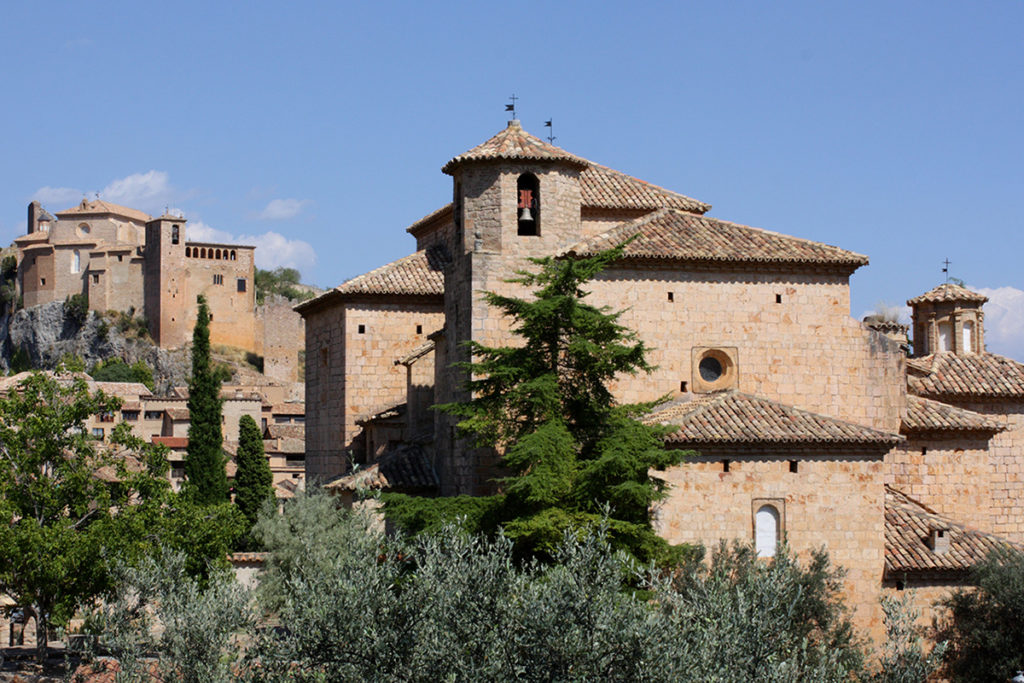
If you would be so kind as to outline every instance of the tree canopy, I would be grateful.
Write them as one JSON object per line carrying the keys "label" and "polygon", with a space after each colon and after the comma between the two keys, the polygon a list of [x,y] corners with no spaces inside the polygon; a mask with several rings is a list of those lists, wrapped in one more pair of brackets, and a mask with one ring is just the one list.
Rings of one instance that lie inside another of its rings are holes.
{"label": "tree canopy", "polygon": [[209,322],[209,311],[205,297],[199,295],[197,320],[193,333],[192,356],[192,372],[189,382],[189,393],[188,406],[190,413],[189,439],[184,466],[186,478],[186,489],[196,502],[202,504],[214,504],[229,501],[229,493],[225,469],[226,457],[222,449],[222,401],[220,397],[221,377],[211,366]]}
{"label": "tree canopy", "polygon": [[186,552],[192,572],[202,576],[210,559],[223,560],[225,550],[240,530],[228,505],[198,515],[193,507],[171,492],[167,474],[168,467],[163,447],[148,445],[131,435],[128,423],[118,424],[108,442],[97,441],[85,432],[85,421],[92,415],[117,411],[120,401],[101,392],[90,394],[84,380],[53,377],[34,372],[0,401],[0,591],[36,617],[40,654],[45,654],[50,624],[63,625],[78,606],[110,588],[108,568],[112,560],[132,561],[151,552],[156,544],[163,543]]}
{"label": "tree canopy", "polygon": [[622,255],[621,247],[585,259],[532,258],[537,272],[521,271],[511,282],[534,288],[532,299],[485,293],[486,301],[513,321],[512,331],[523,343],[493,348],[471,340],[467,344],[472,360],[458,365],[470,376],[465,386],[472,397],[468,402],[441,405],[439,409],[461,418],[457,428],[478,446],[498,448],[511,475],[500,481],[502,492],[495,498],[472,503],[457,499],[414,500],[399,495],[386,498],[392,518],[413,529],[431,514],[442,520],[446,509],[474,507],[481,529],[501,525],[521,552],[550,556],[568,528],[593,524],[607,517],[611,542],[644,560],[667,559],[669,547],[651,528],[649,509],[665,493],[663,482],[648,473],[681,462],[684,452],[663,448],[664,428],[645,425],[637,419],[658,403],[620,405],[608,387],[617,376],[650,372],[646,347],[635,333],[619,323],[620,313],[588,304],[585,284]]}
{"label": "tree canopy", "polygon": [[262,304],[268,294],[278,294],[292,301],[300,302],[308,299],[313,296],[312,292],[302,288],[300,271],[293,268],[279,267],[272,270],[256,269],[255,274],[256,302]]}
{"label": "tree canopy", "polygon": [[237,454],[237,471],[235,479],[235,504],[247,520],[250,530],[256,522],[260,512],[266,502],[274,499],[273,478],[265,452],[261,433],[254,419],[248,415],[243,415],[239,422],[239,442]]}

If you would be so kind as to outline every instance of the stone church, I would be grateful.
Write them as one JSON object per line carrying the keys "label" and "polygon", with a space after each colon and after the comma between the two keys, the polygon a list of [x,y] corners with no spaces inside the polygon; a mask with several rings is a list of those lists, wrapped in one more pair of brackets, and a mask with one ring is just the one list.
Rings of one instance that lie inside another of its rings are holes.
{"label": "stone church", "polygon": [[29,205],[26,234],[15,239],[19,263],[19,287],[25,307],[63,300],[74,294],[86,294],[91,311],[132,311],[146,317],[153,340],[163,348],[178,348],[190,341],[197,313],[196,297],[205,294],[212,313],[211,342],[257,352],[259,344],[255,313],[254,246],[191,242],[186,240],[186,221],[182,216],[164,215],[153,218],[143,212],[98,199],[84,199],[78,205],[52,215],[35,200]]}
{"label": "stone church", "polygon": [[430,405],[467,399],[462,378],[450,365],[465,358],[464,340],[495,346],[510,342],[509,322],[484,302],[479,293],[526,294],[507,280],[533,256],[593,254],[631,239],[624,257],[590,283],[591,302],[624,312],[620,322],[636,331],[651,350],[652,375],[620,378],[613,390],[624,403],[674,397],[647,419],[677,427],[666,442],[700,454],[663,474],[670,494],[654,511],[656,529],[672,543],[749,539],[768,557],[783,537],[800,554],[825,545],[835,563],[847,569],[848,598],[861,625],[880,635],[882,593],[913,588],[925,608],[948,588],[962,583],[967,569],[995,546],[1024,543],[1024,364],[985,352],[983,296],[947,283],[909,301],[913,314],[913,354],[902,325],[850,318],[849,277],[869,259],[841,248],[709,217],[709,205],[571,154],[530,135],[514,120],[493,138],[451,159],[441,170],[452,177],[452,201],[406,229],[416,242],[415,253],[350,280],[297,308],[306,320],[307,473],[345,496],[358,485],[436,495],[489,493],[498,470],[494,454],[473,449],[457,437],[453,418],[430,410]]}

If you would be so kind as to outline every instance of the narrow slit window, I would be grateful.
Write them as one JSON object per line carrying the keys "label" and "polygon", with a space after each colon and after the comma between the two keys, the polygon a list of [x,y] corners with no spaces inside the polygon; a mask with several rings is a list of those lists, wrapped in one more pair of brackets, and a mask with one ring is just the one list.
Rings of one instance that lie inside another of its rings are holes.
{"label": "narrow slit window", "polygon": [[171,231],[171,242],[175,245],[179,244],[180,236],[180,229],[178,225],[173,225]]}
{"label": "narrow slit window", "polygon": [[782,303],[782,295],[780,294],[776,294],[775,297],[775,301],[778,305]]}
{"label": "narrow slit window", "polygon": [[365,334],[365,325],[361,324],[359,325],[358,326],[358,334]]}
{"label": "narrow slit window", "polygon": [[798,461],[794,460],[790,460],[789,463],[789,471],[792,473],[798,473]]}
{"label": "narrow slit window", "polygon": [[670,291],[667,294],[667,299],[670,303],[674,301],[674,292]]}
{"label": "narrow slit window", "polygon": [[417,325],[416,328],[416,334],[418,335],[422,334],[422,325]]}
{"label": "narrow slit window", "polygon": [[685,381],[681,381],[680,384],[680,392],[686,393],[687,389],[687,382]]}
{"label": "narrow slit window", "polygon": [[730,461],[731,460],[725,459],[721,461],[722,465],[722,471],[726,473],[730,472]]}

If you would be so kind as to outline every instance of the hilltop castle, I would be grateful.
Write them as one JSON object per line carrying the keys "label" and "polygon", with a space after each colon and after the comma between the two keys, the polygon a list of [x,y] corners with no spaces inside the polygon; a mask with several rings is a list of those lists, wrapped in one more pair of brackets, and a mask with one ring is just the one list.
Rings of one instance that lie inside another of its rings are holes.
{"label": "hilltop castle", "polygon": [[254,246],[188,241],[186,218],[167,214],[153,218],[143,212],[98,199],[83,199],[78,205],[52,215],[35,200],[28,205],[27,232],[16,239],[19,287],[25,307],[66,300],[71,295],[86,295],[91,310],[129,312],[145,316],[152,339],[162,348],[180,348],[189,342],[196,320],[198,295],[205,295],[211,312],[210,334],[212,343],[239,348],[264,357],[264,373],[275,379],[293,382],[298,379],[298,356],[303,346],[303,325],[286,300],[271,300],[256,308]]}
{"label": "hilltop castle", "polygon": [[620,322],[641,336],[657,369],[651,375],[619,378],[613,391],[625,403],[675,397],[647,419],[678,427],[667,439],[669,446],[696,450],[699,455],[664,473],[670,496],[654,510],[656,529],[671,542],[716,544],[720,539],[749,538],[768,557],[784,535],[798,553],[825,545],[835,563],[846,567],[848,596],[862,625],[881,633],[881,592],[919,586],[921,604],[928,608],[937,593],[962,582],[968,568],[994,546],[1024,542],[1024,364],[985,352],[983,297],[950,283],[911,300],[915,352],[908,358],[905,328],[883,322],[858,322],[850,317],[849,277],[869,259],[837,247],[711,218],[708,205],[584,159],[529,135],[514,120],[499,134],[447,163],[442,170],[452,177],[453,201],[409,227],[416,252],[349,281],[297,308],[306,319],[307,476],[326,480],[343,495],[361,485],[442,495],[490,493],[500,472],[497,455],[458,438],[452,416],[428,410],[432,404],[466,400],[465,376],[452,363],[467,360],[466,340],[493,346],[510,343],[509,322],[480,297],[482,290],[511,295],[528,294],[507,280],[533,256],[586,256],[630,240],[623,257],[588,285],[589,301],[623,312]]}

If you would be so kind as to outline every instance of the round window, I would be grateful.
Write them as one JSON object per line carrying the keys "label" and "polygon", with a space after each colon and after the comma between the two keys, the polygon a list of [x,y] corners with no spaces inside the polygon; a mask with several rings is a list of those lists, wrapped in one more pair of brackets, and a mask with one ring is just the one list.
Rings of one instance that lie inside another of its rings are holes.
{"label": "round window", "polygon": [[706,356],[700,362],[698,368],[701,378],[704,382],[712,383],[718,380],[723,375],[723,368],[721,363],[717,358],[710,356]]}

